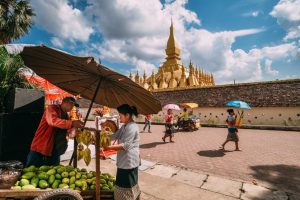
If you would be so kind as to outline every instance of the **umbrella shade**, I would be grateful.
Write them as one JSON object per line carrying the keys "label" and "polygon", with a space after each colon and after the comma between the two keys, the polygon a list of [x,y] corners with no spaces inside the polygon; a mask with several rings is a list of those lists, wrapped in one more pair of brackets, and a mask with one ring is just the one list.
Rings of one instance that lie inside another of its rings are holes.
{"label": "umbrella shade", "polygon": [[198,106],[198,104],[196,103],[183,103],[179,105],[184,108],[191,108],[191,109],[199,107]]}
{"label": "umbrella shade", "polygon": [[80,94],[80,96],[92,100],[97,89],[100,88],[96,94],[95,103],[115,108],[123,104],[128,104],[132,106],[136,106],[139,113],[144,114],[151,114],[158,113],[161,109],[161,104],[152,94],[125,76],[115,72],[108,68],[94,61],[93,57],[78,57],[68,54],[65,52],[44,46],[25,46],[20,54],[22,57],[26,66],[33,70],[35,73],[44,78],[53,84],[74,95]]}
{"label": "umbrella shade", "polygon": [[174,104],[168,104],[166,105],[162,108],[167,109],[176,110],[180,110],[180,107],[178,105]]}
{"label": "umbrella shade", "polygon": [[234,100],[236,101],[231,101],[226,104],[226,106],[239,108],[244,109],[251,109],[251,108],[246,102],[240,101]]}

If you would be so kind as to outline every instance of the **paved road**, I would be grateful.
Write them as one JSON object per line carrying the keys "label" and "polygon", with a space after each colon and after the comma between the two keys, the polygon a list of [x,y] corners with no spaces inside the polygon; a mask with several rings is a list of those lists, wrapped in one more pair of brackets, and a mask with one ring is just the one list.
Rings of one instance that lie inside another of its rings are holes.
{"label": "paved road", "polygon": [[[227,151],[221,151],[217,149],[227,136],[227,130],[223,128],[202,128],[195,132],[179,132],[175,134],[175,143],[163,143],[161,138],[165,127],[157,125],[152,127],[152,133],[141,133],[141,140],[140,145],[142,158],[146,160],[150,160],[177,166],[180,166],[230,178],[243,180],[249,182],[255,179],[260,184],[271,188],[275,188],[295,192],[300,192],[300,132],[295,132],[275,131],[242,129],[239,131],[241,152],[234,151],[234,144],[230,142],[226,148]],[[139,129],[142,130],[142,124]]]}

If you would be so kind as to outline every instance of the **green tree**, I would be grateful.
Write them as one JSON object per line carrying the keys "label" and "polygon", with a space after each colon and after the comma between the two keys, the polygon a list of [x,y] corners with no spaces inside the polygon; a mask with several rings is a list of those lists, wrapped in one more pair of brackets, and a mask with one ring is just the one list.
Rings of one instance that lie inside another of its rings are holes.
{"label": "green tree", "polygon": [[7,44],[12,42],[13,40],[18,39],[22,36],[28,33],[30,29],[33,24],[33,16],[35,16],[33,9],[29,6],[29,1],[25,0],[1,0],[0,3],[0,44]]}
{"label": "green tree", "polygon": [[25,78],[24,73],[28,69],[24,67],[24,63],[20,55],[17,55],[9,54],[4,47],[0,47],[0,113],[5,111],[4,103],[5,101],[6,95],[8,94],[9,90],[19,87],[20,88],[32,88],[32,86],[27,82]]}

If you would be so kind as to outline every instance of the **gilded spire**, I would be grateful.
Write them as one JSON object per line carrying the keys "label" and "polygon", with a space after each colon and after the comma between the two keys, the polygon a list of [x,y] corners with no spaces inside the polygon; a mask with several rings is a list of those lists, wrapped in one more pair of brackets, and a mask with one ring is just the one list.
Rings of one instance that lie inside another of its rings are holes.
{"label": "gilded spire", "polygon": [[177,82],[174,77],[174,69],[172,65],[171,67],[172,71],[171,72],[171,78],[169,82],[168,88],[173,88],[177,87]]}
{"label": "gilded spire", "polygon": [[144,76],[143,74],[144,82],[143,82],[145,85],[146,81],[147,78],[146,73],[144,69]]}
{"label": "gilded spire", "polygon": [[186,87],[187,86],[186,81],[185,68],[186,67],[182,66],[182,72],[181,77],[179,83],[179,87]]}
{"label": "gilded spire", "polygon": [[165,81],[165,76],[163,68],[161,70],[161,79],[159,84],[159,88],[162,89],[164,89],[168,87],[168,85]]}
{"label": "gilded spire", "polygon": [[132,81],[133,80],[133,76],[131,70],[130,72],[129,77]]}
{"label": "gilded spire", "polygon": [[213,74],[211,72],[211,83],[214,87],[215,84]]}
{"label": "gilded spire", "polygon": [[154,71],[152,71],[151,80],[151,84],[150,88],[151,90],[155,90],[159,87],[158,86],[155,79]]}
{"label": "gilded spire", "polygon": [[138,85],[140,83],[140,79],[138,69],[135,76],[135,81]]}

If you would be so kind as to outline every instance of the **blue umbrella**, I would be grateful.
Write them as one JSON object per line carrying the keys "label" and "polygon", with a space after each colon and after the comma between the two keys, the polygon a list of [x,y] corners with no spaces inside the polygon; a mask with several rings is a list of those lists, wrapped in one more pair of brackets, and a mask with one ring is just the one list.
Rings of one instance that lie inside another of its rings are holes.
{"label": "blue umbrella", "polygon": [[251,109],[251,108],[247,103],[242,101],[234,100],[235,101],[231,101],[226,104],[226,106],[239,108],[244,109]]}

